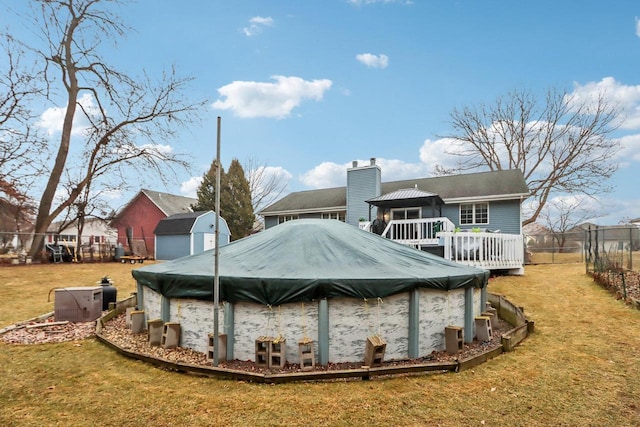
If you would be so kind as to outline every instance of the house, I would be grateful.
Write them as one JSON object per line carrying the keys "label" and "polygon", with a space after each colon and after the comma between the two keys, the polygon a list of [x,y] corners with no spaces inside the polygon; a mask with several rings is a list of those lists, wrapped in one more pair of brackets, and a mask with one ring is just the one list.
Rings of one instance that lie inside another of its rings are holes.
{"label": "house", "polygon": [[[98,258],[106,259],[112,257],[112,250],[116,243],[117,233],[116,229],[112,228],[107,221],[99,218],[91,217],[85,219],[80,240],[80,252],[73,256],[86,260]],[[67,224],[60,222],[54,222],[48,227],[45,239],[45,244],[49,246],[56,245],[66,246],[68,253],[76,253],[78,248],[78,224],[77,220]]]}
{"label": "house", "polygon": [[191,205],[197,204],[197,199],[144,189],[142,189],[119,211],[111,222],[111,226],[117,229],[117,243],[134,254],[152,258],[155,253],[155,239],[153,233],[160,220],[176,214],[192,212]]}
{"label": "house", "polygon": [[[154,230],[155,240],[155,260],[170,260],[198,253],[215,248],[215,231],[216,213],[212,211],[199,211],[172,215],[159,221]],[[220,217],[218,222],[220,230],[219,237],[219,246],[222,247],[230,242],[230,231],[224,218]]]}
{"label": "house", "polygon": [[442,256],[448,259],[483,268],[521,271],[524,259],[521,218],[521,203],[530,194],[521,170],[506,170],[387,182],[381,181],[381,169],[372,158],[368,165],[361,166],[355,161],[347,171],[347,186],[343,187],[295,192],[288,195],[259,212],[263,217],[266,229],[290,220],[308,218],[336,219],[408,245]]}

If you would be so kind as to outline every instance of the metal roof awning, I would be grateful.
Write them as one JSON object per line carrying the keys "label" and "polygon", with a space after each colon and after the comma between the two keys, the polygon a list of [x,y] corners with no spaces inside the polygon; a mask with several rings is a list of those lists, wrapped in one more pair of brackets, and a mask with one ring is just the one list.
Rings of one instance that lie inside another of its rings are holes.
{"label": "metal roof awning", "polygon": [[391,207],[405,207],[426,206],[443,205],[445,204],[438,194],[420,190],[416,188],[411,188],[409,189],[401,189],[373,198],[365,201],[369,204],[378,207],[386,208]]}

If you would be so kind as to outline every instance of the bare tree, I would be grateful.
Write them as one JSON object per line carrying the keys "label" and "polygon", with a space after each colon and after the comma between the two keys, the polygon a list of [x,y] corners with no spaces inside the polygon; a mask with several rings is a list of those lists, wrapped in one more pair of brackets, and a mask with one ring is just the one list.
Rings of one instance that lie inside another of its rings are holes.
{"label": "bare tree", "polygon": [[[603,93],[595,99],[580,99],[574,96],[551,88],[541,104],[529,91],[516,91],[498,99],[494,105],[482,105],[476,108],[455,109],[450,115],[453,132],[443,137],[453,140],[448,153],[461,157],[455,172],[462,170],[486,170],[521,169],[531,192],[532,210],[523,221],[523,225],[535,222],[553,193],[594,195],[611,190],[605,183],[618,168],[613,159],[619,147],[618,142],[609,136],[617,128],[618,108],[607,103]],[[439,167],[439,173],[451,173],[455,171]]]}
{"label": "bare tree", "polygon": [[[548,202],[540,214],[540,218],[546,227],[551,231],[553,239],[560,252],[563,252],[571,231],[576,229],[581,224],[601,216],[592,206],[589,206],[588,200],[582,197],[558,197]],[[576,239],[582,241],[582,232]]]}
{"label": "bare tree", "polygon": [[35,74],[31,68],[23,64],[23,50],[10,36],[5,36],[0,42],[2,59],[0,59],[0,199],[5,207],[12,206],[12,201],[16,201],[20,205],[24,205],[27,199],[25,188],[29,179],[41,171],[43,165],[37,161],[45,145],[44,140],[37,135],[30,123],[33,116],[27,105],[33,98],[41,93],[36,82]]}
{"label": "bare tree", "polygon": [[[56,154],[39,205],[30,255],[35,255],[42,246],[43,236],[51,222],[80,198],[87,187],[95,188],[106,182],[124,182],[145,173],[152,174],[158,179],[165,180],[167,175],[175,172],[175,167],[188,167],[187,163],[157,142],[169,140],[174,136],[176,127],[189,123],[195,118],[193,114],[204,105],[204,101],[193,102],[183,99],[182,91],[191,79],[179,79],[173,69],[156,82],[145,74],[139,78],[133,78],[108,64],[99,49],[103,41],[115,40],[127,33],[129,29],[121,23],[117,15],[106,7],[121,3],[117,0],[37,0],[39,13],[34,26],[41,30],[45,48],[31,47],[43,64],[43,76],[49,101],[56,103],[59,90],[64,100],[64,117]],[[63,175],[69,177],[68,186],[70,190],[64,197],[56,198]],[[82,144],[77,158],[70,157],[72,142]]]}
{"label": "bare tree", "polygon": [[261,209],[277,200],[281,196],[288,186],[288,176],[273,168],[264,163],[260,162],[254,158],[247,158],[243,164],[243,169],[247,172],[246,175],[248,180],[251,193],[251,201],[254,213]]}

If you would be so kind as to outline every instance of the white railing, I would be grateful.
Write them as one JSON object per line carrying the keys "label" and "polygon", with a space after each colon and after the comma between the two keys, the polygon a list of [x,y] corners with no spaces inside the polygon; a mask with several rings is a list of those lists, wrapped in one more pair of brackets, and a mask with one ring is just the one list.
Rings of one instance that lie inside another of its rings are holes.
{"label": "white railing", "polygon": [[422,246],[438,245],[438,233],[443,232],[454,231],[455,226],[448,218],[443,217],[439,218],[427,218],[403,220],[391,220],[382,234],[382,236],[406,245],[418,248]]}
{"label": "white railing", "polygon": [[371,231],[370,227],[371,227],[372,222],[370,221],[359,221],[359,229],[362,230],[367,231]]}
{"label": "white railing", "polygon": [[[464,231],[455,231],[455,224],[445,217],[390,221],[381,236],[418,249],[437,246],[443,247],[444,258],[463,264],[486,269],[496,269],[519,270],[518,274],[522,274],[524,262],[524,248],[522,235],[499,233]],[[359,228],[366,231],[371,231],[372,222],[366,221],[359,222]]]}
{"label": "white railing", "polygon": [[524,248],[522,235],[480,232],[443,232],[438,234],[441,239],[440,244],[444,246],[444,258],[460,263],[481,268],[492,269],[522,269],[524,262]]}

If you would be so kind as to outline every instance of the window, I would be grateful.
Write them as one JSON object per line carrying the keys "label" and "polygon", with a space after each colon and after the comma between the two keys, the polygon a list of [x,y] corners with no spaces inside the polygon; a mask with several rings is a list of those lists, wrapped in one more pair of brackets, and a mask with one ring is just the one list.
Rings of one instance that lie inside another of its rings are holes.
{"label": "window", "polygon": [[391,219],[394,220],[417,219],[421,218],[421,213],[420,208],[406,208],[402,209],[391,209]]}
{"label": "window", "polygon": [[488,213],[489,211],[487,203],[478,203],[474,204],[460,204],[460,225],[485,224],[489,223]]}
{"label": "window", "polygon": [[282,215],[278,216],[278,224],[281,224],[288,221],[294,220],[299,218],[298,215]]}
{"label": "window", "polygon": [[327,212],[321,213],[321,218],[324,219],[333,219],[338,220],[344,222],[345,220],[345,212],[343,211],[339,211],[337,212]]}

